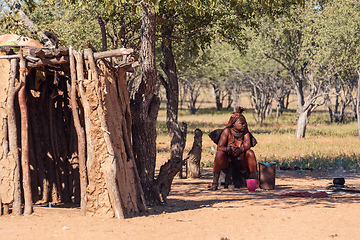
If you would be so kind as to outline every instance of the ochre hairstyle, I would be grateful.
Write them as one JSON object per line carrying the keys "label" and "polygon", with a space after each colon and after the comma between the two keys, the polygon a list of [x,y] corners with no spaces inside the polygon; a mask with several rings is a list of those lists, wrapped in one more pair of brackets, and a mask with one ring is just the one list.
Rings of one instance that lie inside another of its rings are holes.
{"label": "ochre hairstyle", "polygon": [[235,108],[235,112],[233,112],[232,116],[230,118],[226,127],[229,128],[231,128],[233,125],[238,119],[243,119],[246,123],[246,120],[243,114],[242,113],[245,109],[242,107],[239,106]]}

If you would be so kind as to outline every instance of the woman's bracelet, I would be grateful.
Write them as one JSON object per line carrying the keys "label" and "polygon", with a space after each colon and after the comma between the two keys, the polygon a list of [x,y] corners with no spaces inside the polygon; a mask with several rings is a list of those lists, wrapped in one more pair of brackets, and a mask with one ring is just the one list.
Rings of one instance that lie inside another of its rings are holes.
{"label": "woman's bracelet", "polygon": [[232,146],[227,146],[226,148],[226,152],[230,152],[232,150],[231,147]]}

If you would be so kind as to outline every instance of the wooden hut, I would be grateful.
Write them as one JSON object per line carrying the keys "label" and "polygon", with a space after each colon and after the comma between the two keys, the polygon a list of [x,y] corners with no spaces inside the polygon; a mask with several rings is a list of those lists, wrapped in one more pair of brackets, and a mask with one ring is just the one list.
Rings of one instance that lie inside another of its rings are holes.
{"label": "wooden hut", "polygon": [[132,60],[133,49],[119,49],[97,53],[93,48],[77,51],[70,47],[48,48],[26,45],[14,41],[0,45],[0,195],[3,214],[32,214],[34,204],[42,205],[55,204],[80,204],[82,213],[107,215],[121,218],[147,210],[132,151],[131,136],[131,118],[126,80],[127,72],[133,72],[138,63]]}

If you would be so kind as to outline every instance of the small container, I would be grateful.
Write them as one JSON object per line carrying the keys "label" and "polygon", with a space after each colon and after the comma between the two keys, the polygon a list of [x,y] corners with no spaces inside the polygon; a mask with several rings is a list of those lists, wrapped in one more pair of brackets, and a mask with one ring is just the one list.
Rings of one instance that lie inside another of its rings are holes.
{"label": "small container", "polygon": [[334,178],[333,180],[333,184],[336,185],[344,185],[345,183],[345,179],[343,178]]}
{"label": "small container", "polygon": [[276,167],[276,163],[274,162],[272,163],[259,163],[259,182],[260,180],[259,187],[262,189],[269,190],[273,190],[275,187],[275,183]]}
{"label": "small container", "polygon": [[246,181],[247,187],[250,192],[254,192],[256,190],[258,182],[257,179],[246,179]]}

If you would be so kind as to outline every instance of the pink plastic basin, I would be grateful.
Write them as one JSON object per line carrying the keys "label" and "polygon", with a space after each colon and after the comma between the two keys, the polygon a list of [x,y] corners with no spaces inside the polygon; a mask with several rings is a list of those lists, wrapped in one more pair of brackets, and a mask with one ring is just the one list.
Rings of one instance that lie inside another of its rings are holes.
{"label": "pink plastic basin", "polygon": [[246,179],[247,187],[250,192],[254,192],[256,190],[257,186],[257,179]]}

